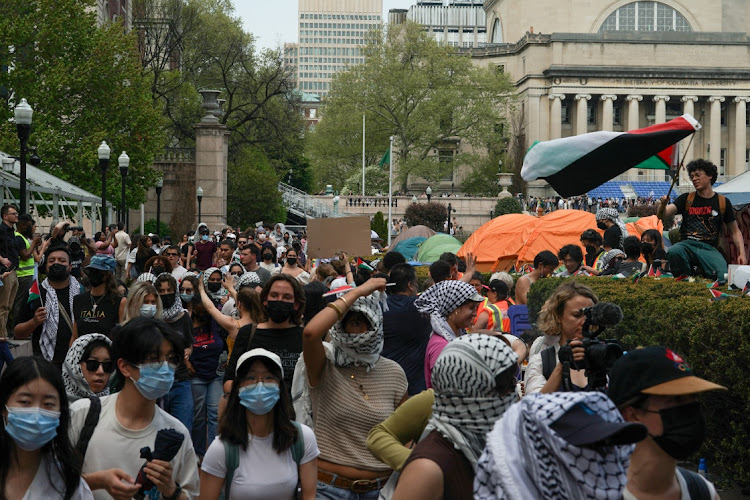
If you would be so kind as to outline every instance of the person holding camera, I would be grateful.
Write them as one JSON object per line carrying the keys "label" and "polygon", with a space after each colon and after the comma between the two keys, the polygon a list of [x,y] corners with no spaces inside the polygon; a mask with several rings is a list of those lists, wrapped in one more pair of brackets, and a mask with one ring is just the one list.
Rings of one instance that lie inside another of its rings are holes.
{"label": "person holding camera", "polygon": [[[575,282],[568,282],[558,287],[541,308],[537,322],[537,326],[545,335],[543,343],[547,345],[546,349],[539,350],[532,347],[532,351],[525,377],[525,394],[558,392],[563,382],[563,364],[558,361],[558,353],[561,347],[570,346],[573,358],[576,363],[582,363],[585,358],[585,351],[581,340],[586,317],[582,309],[593,306],[600,301],[590,288]],[[589,384],[584,371],[570,368],[570,379],[574,387],[584,388]]]}

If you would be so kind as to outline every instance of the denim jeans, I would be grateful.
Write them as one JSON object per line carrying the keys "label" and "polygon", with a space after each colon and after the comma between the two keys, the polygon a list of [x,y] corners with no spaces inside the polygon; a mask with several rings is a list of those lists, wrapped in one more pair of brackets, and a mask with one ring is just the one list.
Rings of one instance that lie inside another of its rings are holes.
{"label": "denim jeans", "polygon": [[218,404],[223,392],[223,379],[218,376],[211,380],[205,380],[197,377],[191,378],[191,384],[194,407],[193,422],[191,434],[196,454],[202,457],[205,453],[208,445],[212,442],[216,435],[217,429],[217,422]]}
{"label": "denim jeans", "polygon": [[192,389],[190,379],[185,381],[175,382],[168,394],[164,397],[161,405],[165,411],[176,418],[185,425],[190,433],[192,430],[194,414],[193,397]]}
{"label": "denim jeans", "polygon": [[374,490],[363,493],[356,493],[344,488],[340,488],[318,481],[317,486],[317,492],[316,497],[318,500],[322,499],[327,500],[378,500],[380,490]]}

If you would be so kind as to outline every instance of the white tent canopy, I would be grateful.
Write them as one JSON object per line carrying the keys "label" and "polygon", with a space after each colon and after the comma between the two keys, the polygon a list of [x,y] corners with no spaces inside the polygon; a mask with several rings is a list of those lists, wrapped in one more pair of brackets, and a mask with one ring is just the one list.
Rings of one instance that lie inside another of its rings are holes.
{"label": "white tent canopy", "polygon": [[750,172],[746,172],[714,189],[715,191],[729,198],[734,208],[739,209],[744,206],[750,204]]}

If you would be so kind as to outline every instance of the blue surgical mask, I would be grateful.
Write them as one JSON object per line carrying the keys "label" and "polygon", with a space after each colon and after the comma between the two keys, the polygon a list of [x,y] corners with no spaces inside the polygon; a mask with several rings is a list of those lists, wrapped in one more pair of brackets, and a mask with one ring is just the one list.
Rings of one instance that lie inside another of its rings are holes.
{"label": "blue surgical mask", "polygon": [[180,296],[182,301],[188,303],[192,301],[193,299],[193,294],[189,294],[181,293]]}
{"label": "blue surgical mask", "polygon": [[60,412],[47,410],[36,407],[27,408],[11,407],[6,407],[8,414],[5,429],[19,447],[24,450],[29,451],[33,451],[39,449],[51,441],[57,434],[57,427],[59,426]]}
{"label": "blue surgical mask", "polygon": [[272,383],[267,384],[262,382],[257,383],[241,388],[238,393],[242,405],[256,415],[264,415],[270,412],[278,401],[280,397],[279,385]]}
{"label": "blue surgical mask", "polygon": [[149,400],[156,400],[166,395],[170,390],[173,384],[174,380],[175,367],[166,361],[159,363],[145,363],[138,366],[140,370],[140,376],[137,381],[130,377],[136,387],[143,397]]}
{"label": "blue surgical mask", "polygon": [[201,238],[202,240],[203,241],[208,241],[209,237],[209,236],[205,234],[204,235],[203,234]]}
{"label": "blue surgical mask", "polygon": [[156,305],[150,304],[143,304],[140,308],[139,313],[140,311],[140,316],[148,318],[152,318],[155,316],[156,312]]}

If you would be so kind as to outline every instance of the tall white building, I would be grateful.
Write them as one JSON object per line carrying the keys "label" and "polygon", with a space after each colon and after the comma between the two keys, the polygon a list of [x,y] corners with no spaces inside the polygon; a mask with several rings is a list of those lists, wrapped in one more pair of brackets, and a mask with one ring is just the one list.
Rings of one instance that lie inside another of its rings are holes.
{"label": "tall white building", "polygon": [[405,18],[421,25],[440,43],[454,47],[471,48],[485,44],[487,40],[486,14],[482,7],[484,0],[420,0],[406,11],[393,8],[389,13],[389,23],[399,24]]}

